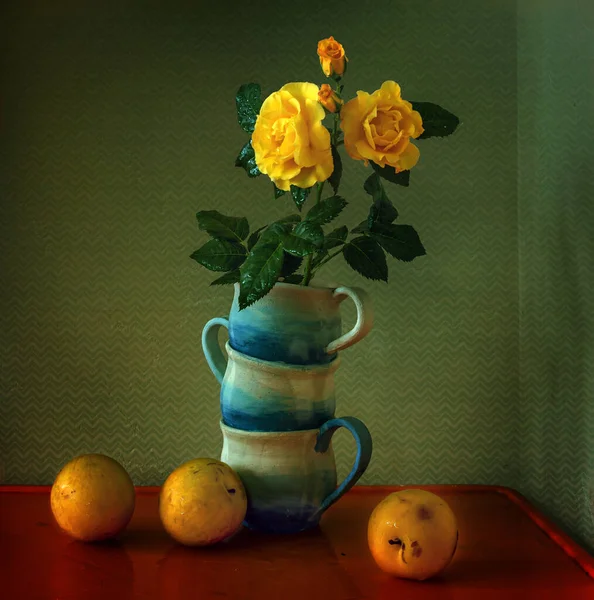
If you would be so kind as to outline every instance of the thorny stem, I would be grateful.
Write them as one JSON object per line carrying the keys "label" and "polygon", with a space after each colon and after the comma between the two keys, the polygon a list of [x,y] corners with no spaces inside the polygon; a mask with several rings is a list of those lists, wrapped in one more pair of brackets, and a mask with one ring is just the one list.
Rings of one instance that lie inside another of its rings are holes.
{"label": "thorny stem", "polygon": [[[305,260],[304,275],[302,285],[308,286],[312,276],[311,268],[312,270],[312,266],[313,252],[307,255]],[[318,182],[317,186],[316,205],[320,203],[322,192],[325,182]]]}

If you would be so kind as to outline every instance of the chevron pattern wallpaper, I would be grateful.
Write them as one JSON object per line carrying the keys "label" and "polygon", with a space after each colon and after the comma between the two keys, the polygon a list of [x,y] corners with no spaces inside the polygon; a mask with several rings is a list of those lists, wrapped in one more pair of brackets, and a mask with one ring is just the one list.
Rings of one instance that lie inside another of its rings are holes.
{"label": "chevron pattern wallpaper", "polygon": [[[375,438],[374,458],[361,483],[479,483],[509,485],[526,493],[576,536],[589,535],[587,460],[594,464],[594,448],[587,442],[594,430],[594,410],[588,409],[592,393],[592,284],[589,274],[592,240],[591,181],[577,173],[587,156],[575,151],[576,136],[587,144],[587,133],[571,103],[585,107],[592,94],[579,70],[567,73],[556,47],[536,61],[552,22],[532,24],[512,0],[486,3],[376,0],[371,11],[336,0],[270,4],[265,12],[248,5],[204,11],[192,2],[120,3],[110,10],[62,0],[49,4],[32,1],[4,3],[0,23],[3,48],[0,154],[1,203],[0,208],[0,482],[51,483],[60,467],[76,454],[93,451],[106,453],[123,462],[136,484],[159,484],[184,459],[220,453],[218,386],[202,355],[200,332],[208,318],[227,314],[233,291],[228,287],[208,288],[213,276],[188,258],[204,240],[193,215],[203,208],[249,217],[253,229],[292,210],[288,199],[272,200],[269,181],[249,179],[232,164],[247,136],[236,123],[234,97],[241,82],[259,81],[266,95],[290,80],[323,81],[315,52],[317,40],[332,34],[344,44],[350,59],[346,93],[377,89],[386,78],[400,82],[406,99],[434,101],[458,114],[463,124],[448,140],[424,140],[410,187],[388,190],[404,222],[416,226],[428,254],[408,265],[391,260],[389,284],[366,281],[336,259],[326,279],[364,287],[374,297],[376,328],[362,343],[344,352],[337,376],[338,414],[359,416]],[[349,160],[342,191],[349,203],[339,224],[358,223],[367,214],[366,168]],[[349,471],[354,449],[347,433],[338,432],[335,443],[340,475]],[[564,106],[561,159],[556,148],[547,149],[549,128],[559,127],[558,102]],[[549,80],[542,71],[556,68],[563,81]],[[353,306],[344,306],[345,326],[354,318]],[[580,83],[570,96],[564,94],[566,83]]]}
{"label": "chevron pattern wallpaper", "polygon": [[[594,6],[584,2],[536,2],[521,0],[518,12],[518,174],[520,326],[520,412],[519,449],[522,475],[520,489],[544,510],[555,516],[590,549],[594,549],[594,184],[591,174],[594,161],[594,71]],[[556,132],[554,142],[550,136],[552,129]]]}

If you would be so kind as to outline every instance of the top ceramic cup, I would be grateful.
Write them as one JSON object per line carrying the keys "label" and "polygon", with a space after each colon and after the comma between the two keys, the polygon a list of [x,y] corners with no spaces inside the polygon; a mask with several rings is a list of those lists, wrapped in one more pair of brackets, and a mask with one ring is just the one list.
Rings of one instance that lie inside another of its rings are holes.
{"label": "top ceramic cup", "polygon": [[[334,288],[330,287],[302,286],[278,282],[268,294],[243,310],[239,310],[239,283],[235,284],[234,297],[228,320],[229,341],[232,348],[246,355],[263,360],[282,362],[295,365],[320,364],[331,362],[338,352],[356,343],[368,334],[373,325],[373,310],[369,297],[362,289],[342,286]],[[347,298],[351,298],[355,304],[357,312],[357,320],[353,328],[342,336],[340,305]],[[215,319],[220,326],[225,319],[220,317]]]}

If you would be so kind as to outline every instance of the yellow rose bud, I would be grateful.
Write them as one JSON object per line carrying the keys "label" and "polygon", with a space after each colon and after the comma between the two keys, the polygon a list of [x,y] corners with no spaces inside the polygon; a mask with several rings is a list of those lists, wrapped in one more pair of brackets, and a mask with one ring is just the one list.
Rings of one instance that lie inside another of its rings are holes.
{"label": "yellow rose bud", "polygon": [[310,187],[316,183],[324,181],[332,174],[333,168],[330,134],[322,122],[325,117],[324,110],[318,101],[319,87],[312,83],[288,83],[265,99],[261,107],[252,136],[252,144],[255,154],[255,161],[260,171],[268,176],[280,190],[289,191],[291,184],[304,189]]}
{"label": "yellow rose bud", "polygon": [[337,110],[337,106],[341,106],[343,102],[329,84],[322,84],[318,93],[318,101],[330,112],[335,113]]}
{"label": "yellow rose bud", "polygon": [[329,77],[334,74],[342,76],[345,70],[345,62],[348,61],[343,46],[331,36],[328,38],[318,42],[317,51],[320,61],[321,68],[326,76]]}
{"label": "yellow rose bud", "polygon": [[357,91],[357,97],[347,102],[341,110],[341,127],[344,133],[345,148],[350,157],[356,160],[363,160],[366,166],[370,160],[382,167],[391,165],[397,172],[411,169],[419,160],[419,149],[410,142],[410,138],[417,139],[423,132],[422,119],[419,113],[413,109],[411,103],[402,99],[400,86],[393,81],[387,81],[372,94],[362,91]]}

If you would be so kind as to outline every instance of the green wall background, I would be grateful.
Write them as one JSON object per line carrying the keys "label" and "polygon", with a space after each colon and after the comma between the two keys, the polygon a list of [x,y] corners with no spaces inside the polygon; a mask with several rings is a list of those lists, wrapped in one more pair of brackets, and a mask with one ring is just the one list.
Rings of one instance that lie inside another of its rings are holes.
{"label": "green wall background", "polygon": [[594,150],[594,6],[590,3],[573,0],[569,3],[520,0],[518,14],[518,191],[520,326],[520,386],[521,428],[519,432],[521,475],[518,487],[544,510],[554,515],[590,549],[594,550],[594,331],[594,183],[592,179]]}
{"label": "green wall background", "polygon": [[[337,375],[338,414],[360,416],[373,432],[375,456],[361,483],[492,483],[519,488],[583,541],[588,534],[587,486],[588,434],[594,431],[591,403],[592,312],[590,183],[583,173],[588,143],[582,115],[593,95],[583,79],[588,67],[571,60],[591,44],[586,34],[565,45],[572,23],[554,32],[555,16],[544,13],[533,24],[529,2],[517,8],[515,2],[375,2],[372,9],[341,2],[268,3],[266,11],[244,6],[202,9],[194,2],[122,3],[109,9],[62,0],[48,6],[40,2],[7,3],[2,20],[2,96],[0,256],[3,285],[0,294],[0,478],[6,483],[50,483],[63,463],[82,452],[105,452],[123,462],[137,484],[158,484],[181,462],[196,455],[217,455],[220,449],[218,387],[202,356],[199,333],[208,318],[228,312],[232,288],[208,288],[213,276],[188,258],[205,239],[193,219],[196,210],[212,208],[249,217],[253,228],[291,211],[288,199],[271,200],[269,181],[249,179],[232,164],[246,137],[235,121],[234,94],[241,83],[257,80],[268,94],[290,80],[323,81],[315,52],[317,40],[332,34],[345,45],[350,61],[346,92],[375,91],[386,78],[398,80],[407,99],[435,101],[456,113],[463,123],[454,137],[423,141],[411,188],[389,190],[403,221],[416,226],[428,253],[410,265],[391,260],[389,284],[369,282],[336,260],[322,278],[365,287],[375,300],[376,326],[368,338],[346,352]],[[338,224],[356,224],[366,215],[368,204],[362,185],[368,170],[348,159],[342,192],[350,203]],[[354,445],[340,431],[335,443],[340,474],[349,470]],[[555,148],[548,131],[559,127],[558,102],[565,108],[562,132],[555,131]],[[564,94],[564,86],[578,83],[583,93]],[[344,307],[346,325],[353,319],[353,307]]]}

